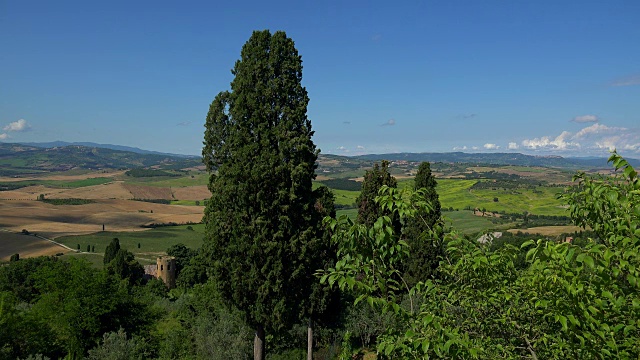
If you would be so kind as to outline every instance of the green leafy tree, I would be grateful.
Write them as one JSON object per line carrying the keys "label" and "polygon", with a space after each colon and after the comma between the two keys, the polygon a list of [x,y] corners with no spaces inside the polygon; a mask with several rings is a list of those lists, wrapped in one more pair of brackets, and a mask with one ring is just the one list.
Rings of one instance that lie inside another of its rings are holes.
{"label": "green leafy tree", "polygon": [[211,275],[224,299],[244,312],[246,319],[256,330],[255,358],[264,358],[264,331],[279,331],[288,327],[304,313],[304,299],[309,296],[311,286],[302,286],[316,269],[309,269],[315,246],[313,242],[318,237],[312,185],[318,152],[312,140],[311,124],[306,114],[309,99],[306,90],[302,85],[302,62],[292,40],[283,32],[272,33],[265,31],[255,31],[244,46],[232,72],[235,76],[230,90],[219,93],[211,104],[206,122],[203,159],[208,171],[218,170],[210,175],[209,188],[212,194],[205,211],[206,234],[204,248],[211,264]]}
{"label": "green leafy tree", "polygon": [[[397,188],[397,180],[388,172],[389,161],[383,160],[379,166],[376,162],[372,169],[366,171],[362,185],[362,189],[360,194],[356,200],[358,211],[357,222],[366,226],[372,226],[375,221],[381,216],[386,214],[375,201],[379,191],[384,186],[392,188]],[[393,219],[395,229],[399,231],[401,225],[397,217]]]}
{"label": "green leafy tree", "polygon": [[87,352],[89,353],[88,360],[121,360],[125,359],[130,360],[141,360],[148,359],[150,356],[147,347],[142,339],[134,338],[127,338],[127,333],[122,329],[120,329],[116,332],[110,332],[103,335],[102,343]]}
{"label": "green leafy tree", "polygon": [[140,263],[135,260],[134,254],[124,249],[119,249],[115,257],[107,266],[107,271],[121,279],[127,279],[131,285],[141,282],[144,273],[144,269]]}
{"label": "green leafy tree", "polygon": [[105,255],[103,260],[105,265],[109,264],[116,256],[121,247],[120,246],[119,239],[114,237],[105,250]]}
{"label": "green leafy tree", "polygon": [[175,257],[176,263],[176,278],[179,279],[181,273],[184,267],[188,265],[191,259],[197,255],[196,251],[191,249],[187,248],[183,243],[173,245],[167,249],[167,255]]}
{"label": "green leafy tree", "polygon": [[420,191],[422,196],[430,205],[429,210],[422,207],[423,211],[417,212],[412,217],[408,217],[402,229],[402,236],[410,247],[410,254],[406,262],[404,277],[408,284],[412,286],[435,275],[440,260],[444,254],[444,249],[442,241],[442,233],[441,206],[436,189],[437,183],[431,171],[430,162],[422,162],[419,167],[414,182],[414,191]]}
{"label": "green leafy tree", "polygon": [[[329,224],[336,230],[334,238],[339,244],[339,258],[335,267],[325,272],[321,280],[358,291],[361,295],[357,300],[366,300],[380,311],[388,311],[398,318],[400,326],[389,328],[383,336],[378,338],[377,353],[393,358],[551,358],[601,359],[606,358],[638,358],[640,351],[637,345],[640,340],[640,282],[640,236],[637,230],[640,226],[640,184],[635,170],[615,152],[609,159],[622,174],[613,177],[595,178],[582,174],[575,175],[577,186],[563,196],[569,204],[572,218],[576,224],[593,229],[597,235],[582,247],[542,240],[524,242],[520,247],[527,251],[525,267],[513,263],[522,250],[507,244],[492,252],[490,247],[451,232],[445,235],[446,252],[439,269],[443,275],[441,279],[429,280],[408,289],[407,296],[425,299],[418,309],[399,306],[396,290],[399,286],[393,267],[403,256],[405,246],[394,234],[388,217],[379,218],[372,228],[345,227],[341,222]],[[378,199],[403,217],[416,215],[411,206],[415,202],[395,197],[391,194]],[[363,236],[370,241],[353,241]]]}

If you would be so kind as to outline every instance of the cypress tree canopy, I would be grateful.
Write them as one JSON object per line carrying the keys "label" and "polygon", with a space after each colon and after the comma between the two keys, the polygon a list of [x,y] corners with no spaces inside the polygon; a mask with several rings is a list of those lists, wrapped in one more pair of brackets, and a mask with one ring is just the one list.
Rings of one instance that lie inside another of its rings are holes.
{"label": "cypress tree canopy", "polygon": [[[393,188],[397,188],[397,180],[390,173],[388,169],[389,161],[383,160],[380,166],[375,162],[372,169],[365,172],[361,192],[356,201],[358,208],[358,214],[357,219],[358,223],[370,226],[381,216],[386,214],[379,205],[375,203],[375,199],[383,185]],[[398,218],[394,216],[394,227],[398,232],[400,229],[400,223]]]}
{"label": "cypress tree canopy", "polygon": [[422,189],[425,198],[431,205],[432,211],[418,213],[415,217],[408,219],[402,230],[404,238],[410,246],[410,255],[406,264],[404,277],[409,286],[413,286],[419,281],[424,281],[436,275],[440,257],[444,256],[444,249],[438,232],[429,232],[429,230],[436,230],[436,226],[441,219],[441,206],[436,189],[437,183],[431,171],[429,162],[422,162],[419,167],[414,182],[414,190]]}
{"label": "cypress tree canopy", "polygon": [[254,32],[242,49],[241,54],[232,71],[235,77],[231,84],[231,90],[219,93],[212,102],[207,116],[202,160],[211,173],[209,187],[212,194],[205,211],[206,232],[204,250],[211,267],[211,275],[223,297],[244,312],[250,324],[274,330],[279,330],[297,320],[302,311],[301,306],[308,294],[301,286],[316,269],[310,269],[308,256],[312,255],[320,217],[314,206],[316,202],[312,189],[318,151],[311,138],[313,134],[307,114],[308,95],[302,84],[302,61],[291,39],[283,32],[271,33],[266,30]]}

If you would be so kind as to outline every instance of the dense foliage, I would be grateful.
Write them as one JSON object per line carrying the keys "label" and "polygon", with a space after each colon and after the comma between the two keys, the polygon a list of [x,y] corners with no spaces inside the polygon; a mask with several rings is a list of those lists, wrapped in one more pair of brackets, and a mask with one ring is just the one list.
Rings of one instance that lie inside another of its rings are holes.
{"label": "dense foliage", "polygon": [[86,204],[95,203],[95,201],[90,199],[68,198],[64,198],[66,199],[44,199],[40,200],[42,201],[49,204],[58,206],[59,205],[84,205]]}
{"label": "dense foliage", "polygon": [[357,191],[361,191],[362,185],[361,183],[351,179],[340,178],[336,179],[326,179],[319,182],[332,189],[338,190]]}
{"label": "dense foliage", "polygon": [[138,168],[134,168],[125,172],[125,175],[132,177],[140,178],[147,177],[172,177],[181,176],[183,175],[156,169]]}
{"label": "dense foliage", "polygon": [[[640,230],[640,185],[636,173],[625,160],[614,153],[609,159],[622,174],[595,179],[579,173],[575,178],[579,186],[565,195],[575,224],[593,229],[599,235],[582,247],[565,242],[557,243],[542,240],[525,242],[521,247],[526,253],[526,263],[519,267],[514,261],[521,249],[508,245],[495,250],[452,232],[445,236],[446,252],[440,264],[441,279],[425,281],[412,288],[405,287],[404,297],[410,298],[410,307],[403,307],[398,290],[403,288],[396,265],[408,256],[408,246],[394,232],[388,217],[380,217],[372,227],[354,226],[348,219],[329,220],[330,227],[335,230],[334,240],[339,244],[339,259],[335,267],[324,273],[322,280],[359,293],[358,300],[366,300],[377,310],[391,312],[401,325],[389,328],[384,336],[379,338],[377,348],[381,355],[396,358],[580,358],[637,358],[640,354],[637,344],[640,340],[640,291],[638,281],[640,261]],[[380,205],[398,214],[404,219],[413,217],[426,202],[421,194],[410,193],[402,197],[393,189],[385,188],[377,200]]]}

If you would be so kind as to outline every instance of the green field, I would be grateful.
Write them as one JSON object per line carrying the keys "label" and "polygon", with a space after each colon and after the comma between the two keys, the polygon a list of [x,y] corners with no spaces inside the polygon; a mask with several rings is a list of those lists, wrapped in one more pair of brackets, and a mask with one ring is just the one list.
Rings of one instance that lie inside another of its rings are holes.
{"label": "green field", "polygon": [[[563,188],[559,187],[549,187],[541,186],[534,189],[499,189],[493,190],[489,189],[473,190],[470,189],[477,180],[465,180],[439,179],[437,189],[442,206],[447,208],[451,207],[462,210],[466,207],[477,208],[485,208],[489,211],[504,211],[512,213],[521,213],[526,211],[532,214],[543,215],[567,215],[567,212],[562,201],[557,199],[557,195],[563,192]],[[495,197],[499,200],[497,202],[493,201]]]}
{"label": "green field", "polygon": [[452,212],[448,211],[442,213],[446,224],[453,227],[453,229],[469,235],[477,234],[481,232],[485,232],[490,229],[500,230],[503,229],[510,229],[511,224],[496,225],[491,222],[490,218],[487,217],[475,216],[472,211],[461,210]]}
{"label": "green field", "polygon": [[342,209],[336,211],[336,217],[340,217],[342,215],[346,215],[351,219],[354,221],[356,220],[358,212],[358,209]]}
{"label": "green field", "polygon": [[58,180],[27,180],[11,182],[4,182],[0,184],[14,185],[21,187],[41,185],[48,187],[55,188],[77,188],[89,186],[99,185],[111,182],[114,179],[105,177],[99,177],[95,178],[91,178],[87,179],[70,181]]}
{"label": "green field", "polygon": [[176,205],[195,206],[204,206],[204,200],[202,200],[198,201],[198,204],[196,204],[196,200],[173,200],[169,202],[172,205]]}
{"label": "green field", "polygon": [[[87,245],[95,246],[95,254],[104,254],[106,248],[113,238],[119,238],[121,247],[134,253],[141,263],[154,263],[157,255],[164,254],[170,246],[181,243],[190,248],[195,249],[201,247],[203,240],[204,228],[203,224],[190,225],[194,230],[188,230],[186,225],[166,227],[162,227],[148,230],[131,232],[102,232],[88,235],[68,236],[56,238],[56,241],[64,244],[74,249],[80,244],[80,250],[84,252],[87,250]],[[94,256],[100,255],[84,254],[75,254],[71,256],[85,256],[92,260]]]}

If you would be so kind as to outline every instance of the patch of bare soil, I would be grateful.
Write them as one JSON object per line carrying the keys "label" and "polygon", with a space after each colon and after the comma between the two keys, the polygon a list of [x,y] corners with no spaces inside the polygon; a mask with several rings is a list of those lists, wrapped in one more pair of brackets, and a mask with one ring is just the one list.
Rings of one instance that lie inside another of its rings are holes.
{"label": "patch of bare soil", "polygon": [[11,177],[0,177],[0,182],[30,181],[33,180],[47,180],[68,181],[72,181],[83,180],[91,178],[109,178],[119,176],[124,174],[126,172],[123,170],[119,170],[115,171],[109,171],[105,172],[101,171],[90,172],[83,174],[66,175],[62,174],[55,174],[51,175],[37,176]]}
{"label": "patch of bare soil", "polygon": [[130,192],[133,196],[133,198],[140,199],[156,199],[173,200],[172,192],[170,188],[157,187],[147,186],[128,184],[123,184],[124,188]]}
{"label": "patch of bare soil", "polygon": [[131,199],[135,196],[125,187],[123,182],[119,181],[120,182],[113,182],[105,184],[82,187],[73,189],[69,189],[49,195],[50,196],[44,195],[48,198],[67,198],[94,199]]}
{"label": "patch of bare soil", "polygon": [[564,226],[547,226],[535,227],[524,229],[511,229],[507,231],[514,233],[520,232],[525,233],[535,234],[539,234],[547,236],[555,236],[560,235],[564,233],[571,233],[583,230],[583,229],[577,226],[569,225]]}
{"label": "patch of bare soil", "polygon": [[36,200],[41,193],[47,198],[55,199],[68,198],[95,199],[130,199],[134,197],[124,186],[122,182],[112,182],[106,184],[89,186],[77,188],[62,189],[60,188],[49,188],[42,185],[32,186],[9,191],[0,191],[0,200]]}
{"label": "patch of bare soil", "polygon": [[8,261],[11,255],[18,253],[21,258],[56,255],[58,253],[66,253],[70,251],[51,242],[29,235],[18,234],[4,231],[0,231],[0,261]]}
{"label": "patch of bare soil", "polygon": [[206,185],[201,185],[199,186],[190,186],[186,187],[172,188],[173,192],[173,195],[176,200],[202,200],[210,198],[211,194]]}
{"label": "patch of bare soil", "polygon": [[173,222],[177,223],[200,222],[203,215],[203,207],[168,205],[129,200],[112,200],[96,199],[96,203],[81,205],[53,205],[37,201],[0,201],[0,227],[16,232],[25,229],[52,238],[67,235],[85,234],[101,231],[103,225],[107,231],[129,231],[142,230],[141,226],[153,223],[164,223]]}

